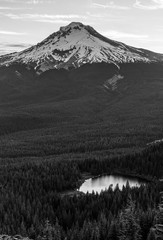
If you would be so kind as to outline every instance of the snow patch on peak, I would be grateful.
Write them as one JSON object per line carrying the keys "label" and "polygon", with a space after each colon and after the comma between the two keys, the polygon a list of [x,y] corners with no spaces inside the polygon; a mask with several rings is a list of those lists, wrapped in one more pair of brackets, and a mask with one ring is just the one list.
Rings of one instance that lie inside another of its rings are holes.
{"label": "snow patch on peak", "polygon": [[71,29],[80,29],[84,27],[84,25],[82,23],[78,22],[71,22],[70,24],[66,26],[60,27],[60,31],[62,32],[66,32]]}

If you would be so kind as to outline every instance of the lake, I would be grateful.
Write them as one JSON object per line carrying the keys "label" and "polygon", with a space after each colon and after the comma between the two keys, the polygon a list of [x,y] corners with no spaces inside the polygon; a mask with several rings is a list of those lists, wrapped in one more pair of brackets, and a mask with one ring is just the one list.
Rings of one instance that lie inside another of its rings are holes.
{"label": "lake", "polygon": [[124,185],[125,187],[128,180],[130,187],[139,187],[142,185],[140,184],[145,184],[145,181],[141,181],[140,179],[131,177],[126,177],[118,175],[104,175],[97,177],[88,179],[82,184],[78,190],[79,191],[85,193],[92,193],[92,191],[99,193],[103,190],[103,191],[108,189],[111,185],[114,190],[118,183],[119,189],[122,189]]}

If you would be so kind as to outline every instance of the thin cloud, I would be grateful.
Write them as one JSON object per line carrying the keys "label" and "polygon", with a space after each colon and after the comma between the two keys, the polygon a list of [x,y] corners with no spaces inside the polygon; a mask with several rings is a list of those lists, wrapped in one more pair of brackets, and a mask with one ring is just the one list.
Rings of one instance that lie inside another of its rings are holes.
{"label": "thin cloud", "polygon": [[21,19],[22,20],[28,20],[43,22],[47,22],[60,23],[64,23],[69,20],[76,19],[86,19],[87,17],[85,16],[72,14],[66,15],[56,15],[40,14],[14,14],[10,13],[8,14],[4,14],[5,16],[15,20]]}
{"label": "thin cloud", "polygon": [[51,3],[49,4],[54,3],[55,3],[55,0],[26,0],[27,5],[28,4],[32,4],[37,5],[35,4],[40,4],[47,3],[45,4]]}
{"label": "thin cloud", "polygon": [[18,8],[14,7],[10,7],[0,6],[0,10],[5,10],[3,11],[8,10],[21,10],[26,9],[24,10],[30,9],[32,8],[25,8],[21,7],[23,8],[19,7]]}
{"label": "thin cloud", "polygon": [[146,4],[146,1],[140,0],[136,0],[135,4],[134,5],[135,8],[137,8],[145,10],[152,10],[163,9],[163,0],[151,0],[151,2]]}
{"label": "thin cloud", "polygon": [[106,8],[110,9],[123,10],[128,10],[131,8],[127,6],[117,5],[112,1],[110,2],[107,1],[104,3],[99,2],[91,1],[91,7],[95,8],[99,8],[108,9]]}
{"label": "thin cloud", "polygon": [[30,44],[26,44],[22,43],[18,44],[13,44],[5,43],[7,44],[3,44],[3,46],[15,48],[27,48],[33,46]]}
{"label": "thin cloud", "polygon": [[31,44],[23,43],[17,43],[19,44],[15,43],[15,45],[13,42],[13,44],[6,42],[2,42],[4,43],[0,43],[0,55],[9,54],[9,53],[18,52],[23,50],[32,46]]}
{"label": "thin cloud", "polygon": [[0,6],[0,10],[11,10],[14,9],[10,7],[6,7]]}
{"label": "thin cloud", "polygon": [[111,30],[112,31],[103,32],[103,36],[104,35],[110,38],[119,39],[135,39],[139,40],[144,39],[148,39],[148,37],[150,36],[146,35],[135,34],[122,32]]}
{"label": "thin cloud", "polygon": [[7,35],[26,35],[28,34],[24,32],[20,32],[6,31],[0,30],[0,34]]}
{"label": "thin cloud", "polygon": [[110,22],[115,21],[113,22],[119,21],[117,22],[122,21],[120,22],[125,21],[126,21],[126,17],[123,16],[123,19],[122,16],[118,16],[114,14],[108,13],[93,13],[87,12],[86,15],[87,13],[87,18],[89,19],[93,19],[95,23],[96,22],[97,24],[98,18],[101,22],[101,20],[106,22]]}
{"label": "thin cloud", "polygon": [[70,22],[71,21],[65,20],[60,19],[62,20],[56,20],[44,19],[40,19],[38,20],[34,20],[37,22],[47,23],[58,24],[69,24]]}
{"label": "thin cloud", "polygon": [[28,4],[33,4],[31,5],[41,4],[46,3],[44,4],[51,3],[55,3],[55,0],[3,0],[3,2],[14,3],[19,3],[23,4],[21,3],[25,4],[23,3]]}

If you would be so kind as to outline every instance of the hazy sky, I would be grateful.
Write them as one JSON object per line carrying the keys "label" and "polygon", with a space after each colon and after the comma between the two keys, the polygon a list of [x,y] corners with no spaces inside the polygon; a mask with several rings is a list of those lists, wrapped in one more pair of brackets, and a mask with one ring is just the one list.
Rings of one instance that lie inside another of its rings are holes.
{"label": "hazy sky", "polygon": [[0,0],[0,54],[21,50],[30,46],[31,45],[41,41],[49,35],[56,31],[62,26],[66,25],[73,21],[81,22],[87,25],[91,25],[102,34],[112,39],[114,39],[136,47],[140,47],[163,53],[163,0]]}

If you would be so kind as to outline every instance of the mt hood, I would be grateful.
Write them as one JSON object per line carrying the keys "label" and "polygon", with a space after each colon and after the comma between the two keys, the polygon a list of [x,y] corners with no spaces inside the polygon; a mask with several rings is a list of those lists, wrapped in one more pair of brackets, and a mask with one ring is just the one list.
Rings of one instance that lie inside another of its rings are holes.
{"label": "mt hood", "polygon": [[115,64],[119,68],[121,63],[142,62],[146,63],[163,61],[163,55],[151,52],[147,50],[135,48],[116,41],[111,40],[103,36],[93,29],[92,27],[84,25],[81,23],[73,22],[67,26],[59,28],[61,29],[54,33],[44,40],[36,45],[18,53],[14,53],[6,55],[0,56],[0,66],[9,66],[13,64],[24,64],[34,69],[39,74],[46,71],[50,69],[58,69],[63,68],[68,69],[73,68],[77,68],[84,64],[89,63],[98,63],[102,62]]}

